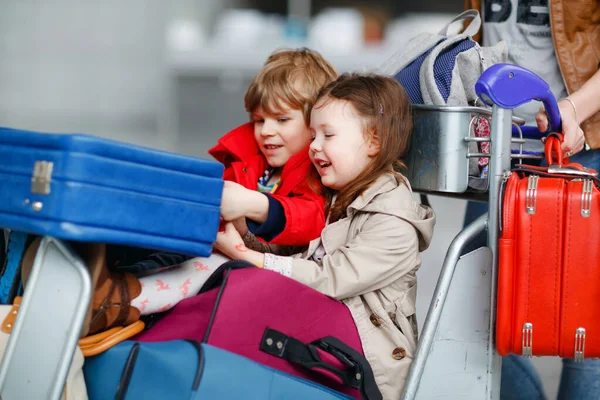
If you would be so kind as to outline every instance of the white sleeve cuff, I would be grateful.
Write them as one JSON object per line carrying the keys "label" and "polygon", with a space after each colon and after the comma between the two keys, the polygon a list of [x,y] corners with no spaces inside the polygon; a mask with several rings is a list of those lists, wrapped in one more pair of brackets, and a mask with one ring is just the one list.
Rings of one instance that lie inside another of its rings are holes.
{"label": "white sleeve cuff", "polygon": [[278,273],[287,277],[291,277],[292,271],[292,257],[283,257],[268,253],[264,253],[264,269],[270,270]]}

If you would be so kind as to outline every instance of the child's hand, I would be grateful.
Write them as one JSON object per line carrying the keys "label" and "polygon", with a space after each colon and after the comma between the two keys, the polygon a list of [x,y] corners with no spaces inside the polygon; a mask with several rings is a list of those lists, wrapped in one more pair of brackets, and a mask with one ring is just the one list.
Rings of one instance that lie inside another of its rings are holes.
{"label": "child's hand", "polygon": [[229,221],[235,220],[241,217],[248,217],[260,223],[265,222],[269,204],[266,196],[256,191],[248,189],[234,182],[229,181],[225,181],[224,184],[221,205],[221,215],[224,220]]}
{"label": "child's hand", "polygon": [[234,182],[229,181],[225,181],[223,189],[221,205],[221,215],[224,220],[228,221],[232,221],[246,215],[246,210],[244,206],[247,199],[247,195],[250,190]]}
{"label": "child's hand", "polygon": [[248,228],[245,217],[241,217],[233,221],[232,222],[237,231],[240,235],[243,238],[247,233],[249,229]]}
{"label": "child's hand", "polygon": [[217,234],[217,238],[214,247],[228,257],[234,260],[244,260],[252,263],[260,267],[263,265],[264,255],[255,251],[248,249],[245,245],[240,235],[236,229],[233,223],[229,222],[225,224],[225,230]]}
{"label": "child's hand", "polygon": [[241,254],[247,250],[241,237],[231,222],[226,222],[224,231],[218,232],[216,241],[214,245],[217,249],[227,256],[233,259],[240,259]]}

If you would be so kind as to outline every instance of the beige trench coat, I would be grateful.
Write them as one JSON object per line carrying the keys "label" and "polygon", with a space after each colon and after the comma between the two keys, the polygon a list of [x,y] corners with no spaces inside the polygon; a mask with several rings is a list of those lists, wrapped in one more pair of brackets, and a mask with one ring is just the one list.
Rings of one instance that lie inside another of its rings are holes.
{"label": "beige trench coat", "polygon": [[[292,256],[291,265],[291,277],[333,298],[340,300],[349,308],[357,326],[365,355],[373,370],[377,384],[385,399],[399,399],[417,345],[417,331],[415,314],[416,290],[416,272],[421,263],[420,252],[426,249],[430,243],[435,222],[435,216],[432,210],[414,201],[411,189],[389,173],[379,178],[348,207],[347,217],[325,227],[320,237],[310,243],[306,252]],[[325,252],[321,257],[314,254],[322,243]],[[291,260],[287,257],[280,257],[281,261],[289,266]]]}

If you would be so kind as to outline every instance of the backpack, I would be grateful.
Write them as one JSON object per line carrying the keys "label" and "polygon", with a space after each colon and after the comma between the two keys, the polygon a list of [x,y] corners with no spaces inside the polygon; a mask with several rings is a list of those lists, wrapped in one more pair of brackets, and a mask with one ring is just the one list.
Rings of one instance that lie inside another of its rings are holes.
{"label": "backpack", "polygon": [[[437,33],[422,33],[410,39],[403,48],[383,64],[378,71],[382,74],[391,75],[396,77],[404,87],[413,104],[421,104],[459,106],[466,106],[474,103],[477,98],[474,88],[475,83],[483,71],[494,64],[506,61],[508,53],[507,45],[503,41],[491,47],[482,47],[471,38],[479,31],[481,24],[481,17],[477,10],[472,9],[459,14]],[[451,35],[447,32],[453,23],[472,18],[471,24],[467,25],[462,33]]]}

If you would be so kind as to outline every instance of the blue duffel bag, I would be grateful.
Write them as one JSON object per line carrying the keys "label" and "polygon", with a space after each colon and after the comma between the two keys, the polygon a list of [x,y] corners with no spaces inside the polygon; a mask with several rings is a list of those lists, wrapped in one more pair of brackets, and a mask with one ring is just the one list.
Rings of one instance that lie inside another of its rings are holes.
{"label": "blue duffel bag", "polygon": [[97,356],[85,358],[84,371],[89,400],[110,399],[142,399],[146,400],[159,399],[202,399],[237,400],[241,399],[256,400],[303,400],[307,399],[316,400],[349,399],[352,398],[315,383],[283,373],[227,351],[194,341],[178,340],[162,342],[145,342],[125,341]]}

